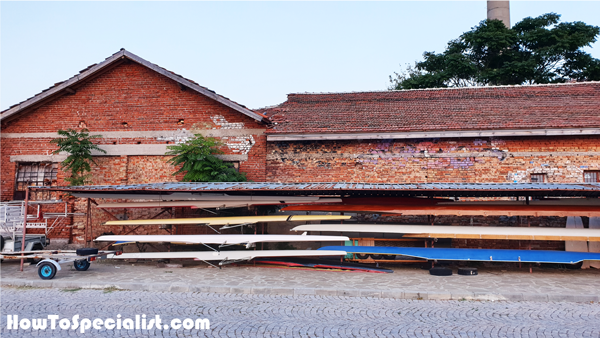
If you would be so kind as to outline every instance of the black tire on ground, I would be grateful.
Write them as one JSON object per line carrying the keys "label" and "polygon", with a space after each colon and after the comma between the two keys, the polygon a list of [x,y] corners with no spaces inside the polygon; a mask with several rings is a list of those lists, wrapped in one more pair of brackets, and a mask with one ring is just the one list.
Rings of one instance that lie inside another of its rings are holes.
{"label": "black tire on ground", "polygon": [[358,253],[354,255],[356,255],[356,258],[361,259],[368,259],[370,255],[368,254],[362,254]]}
{"label": "black tire on ground", "polygon": [[449,276],[453,274],[452,269],[445,267],[434,267],[430,269],[429,272],[431,275],[440,276]]}
{"label": "black tire on ground", "polygon": [[478,271],[477,268],[472,268],[467,267],[463,268],[458,268],[458,274],[461,275],[478,275]]}
{"label": "black tire on ground", "polygon": [[584,261],[573,264],[565,264],[565,268],[568,269],[574,270],[578,269],[582,269],[581,268],[583,264],[583,262]]}
{"label": "black tire on ground", "polygon": [[[27,262],[31,264],[36,264],[42,260],[43,259],[39,259],[29,258],[28,257]],[[43,244],[38,243],[33,246],[32,250],[42,250],[45,248],[41,245]]]}
{"label": "black tire on ground", "polygon": [[396,255],[383,255],[383,259],[390,260],[394,260],[396,257]]}
{"label": "black tire on ground", "polygon": [[44,262],[38,266],[38,274],[40,278],[44,280],[48,280],[54,278],[55,275],[57,271],[57,268],[52,263],[48,262]]}
{"label": "black tire on ground", "polygon": [[98,253],[98,249],[94,248],[82,248],[76,250],[76,254],[79,256],[94,255]]}
{"label": "black tire on ground", "polygon": [[90,262],[84,259],[85,260],[78,260],[74,261],[74,266],[77,271],[87,271],[90,266]]}
{"label": "black tire on ground", "polygon": [[383,259],[384,256],[379,254],[371,254],[371,258],[375,260]]}

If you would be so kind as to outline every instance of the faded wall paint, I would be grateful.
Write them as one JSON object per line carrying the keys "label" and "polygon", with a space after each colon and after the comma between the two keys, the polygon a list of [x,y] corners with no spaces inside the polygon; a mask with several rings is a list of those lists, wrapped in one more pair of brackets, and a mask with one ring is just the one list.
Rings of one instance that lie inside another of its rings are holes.
{"label": "faded wall paint", "polygon": [[583,170],[600,170],[600,137],[596,136],[568,137],[517,137],[511,138],[394,140],[269,142],[267,158],[267,177],[268,181],[287,182],[327,182],[331,181],[399,183],[424,182],[468,182],[477,183],[528,182],[532,173],[547,173],[548,182],[583,182]]}

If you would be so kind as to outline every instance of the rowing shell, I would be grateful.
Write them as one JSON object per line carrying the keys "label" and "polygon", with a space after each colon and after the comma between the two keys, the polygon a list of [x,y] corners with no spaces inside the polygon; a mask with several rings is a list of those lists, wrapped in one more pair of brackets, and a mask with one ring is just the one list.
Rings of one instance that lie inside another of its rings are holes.
{"label": "rowing shell", "polygon": [[462,226],[430,226],[408,225],[380,224],[309,224],[293,227],[291,231],[317,231],[350,232],[391,233],[404,234],[404,238],[445,238],[468,239],[494,239],[517,240],[542,240],[565,241],[581,241],[600,242],[600,229],[581,229],[561,228],[539,227],[484,227]]}
{"label": "rowing shell", "polygon": [[133,220],[109,221],[104,224],[109,225],[156,225],[169,224],[173,225],[186,224],[220,225],[241,224],[251,224],[261,222],[297,222],[312,221],[335,220],[343,220],[350,219],[352,216],[336,215],[272,215],[270,216],[248,216],[226,217],[191,218],[177,219],[153,219]]}
{"label": "rowing shell", "polygon": [[296,257],[319,256],[343,256],[347,254],[346,251],[340,250],[247,250],[243,251],[222,251],[218,252],[214,251],[186,252],[153,252],[131,253],[124,253],[120,255],[110,255],[106,258],[121,259],[192,259],[204,261],[208,261],[219,260],[223,261],[232,260],[248,260],[260,257]]}
{"label": "rowing shell", "polygon": [[142,243],[162,243],[201,244],[218,244],[225,245],[248,244],[266,242],[309,242],[332,241],[347,241],[350,239],[345,236],[319,236],[297,235],[231,235],[228,234],[224,235],[106,235],[100,236],[94,240],[97,241],[119,242],[115,244]]}
{"label": "rowing shell", "polygon": [[385,247],[363,246],[327,246],[316,250],[344,250],[350,253],[377,254],[390,255],[401,255],[433,260],[466,261],[486,261],[509,262],[548,263],[573,264],[586,260],[600,260],[600,253],[576,252],[537,250],[518,250],[496,249],[472,249],[450,248],[427,248],[405,247]]}

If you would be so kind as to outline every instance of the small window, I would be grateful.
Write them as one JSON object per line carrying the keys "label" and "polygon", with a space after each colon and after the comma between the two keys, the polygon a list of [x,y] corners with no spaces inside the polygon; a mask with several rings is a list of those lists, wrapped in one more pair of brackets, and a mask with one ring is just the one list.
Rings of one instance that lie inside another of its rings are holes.
{"label": "small window", "polygon": [[600,183],[600,171],[584,171],[584,182],[587,183]]}
{"label": "small window", "polygon": [[238,161],[226,161],[225,163],[231,164],[236,171],[239,172],[240,162]]}
{"label": "small window", "polygon": [[543,183],[547,182],[547,174],[543,173],[538,173],[540,174],[530,174],[530,182],[535,183]]}
{"label": "small window", "polygon": [[25,198],[25,191],[27,186],[53,186],[57,185],[57,177],[58,163],[42,162],[40,163],[18,163],[16,174],[15,191],[13,198],[16,200],[21,200]]}

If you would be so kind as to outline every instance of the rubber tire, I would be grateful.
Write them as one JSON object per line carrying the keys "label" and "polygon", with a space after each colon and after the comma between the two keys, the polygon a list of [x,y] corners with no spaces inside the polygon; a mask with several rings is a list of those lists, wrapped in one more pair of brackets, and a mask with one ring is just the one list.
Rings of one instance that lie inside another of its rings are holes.
{"label": "rubber tire", "polygon": [[397,255],[383,255],[383,259],[390,260],[395,260],[396,256]]}
{"label": "rubber tire", "polygon": [[375,260],[378,260],[383,259],[384,256],[380,254],[371,254],[371,258]]}
{"label": "rubber tire", "polygon": [[56,274],[57,270],[53,263],[45,262],[38,266],[38,274],[40,278],[44,280],[48,280],[53,279]]}
{"label": "rubber tire", "polygon": [[74,262],[74,268],[78,271],[86,271],[88,270],[90,266],[90,262],[86,260],[77,260],[75,261]]}
{"label": "rubber tire", "polygon": [[98,254],[98,249],[94,248],[82,248],[76,250],[76,254],[79,256],[93,255]]}
{"label": "rubber tire", "polygon": [[355,254],[357,259],[367,259],[371,256],[368,254],[363,254],[357,253]]}
{"label": "rubber tire", "polygon": [[569,264],[565,264],[565,268],[571,270],[576,270],[581,269],[582,265],[583,267],[583,262],[577,262],[579,263]]}
{"label": "rubber tire", "polygon": [[[31,258],[29,258],[28,257],[27,262],[31,264],[35,264],[39,263],[42,259],[42,258],[37,259]],[[42,250],[45,248],[40,244],[38,243],[33,246],[32,250]]]}
{"label": "rubber tire", "polygon": [[474,275],[478,275],[478,271],[477,268],[472,268],[466,267],[464,268],[458,268],[458,274],[461,275],[465,275],[469,276]]}
{"label": "rubber tire", "polygon": [[452,269],[445,267],[434,267],[430,269],[429,272],[431,275],[440,276],[449,276],[453,274]]}
{"label": "rubber tire", "polygon": [[5,241],[3,237],[1,235],[0,238],[0,251],[2,251],[4,247]]}

